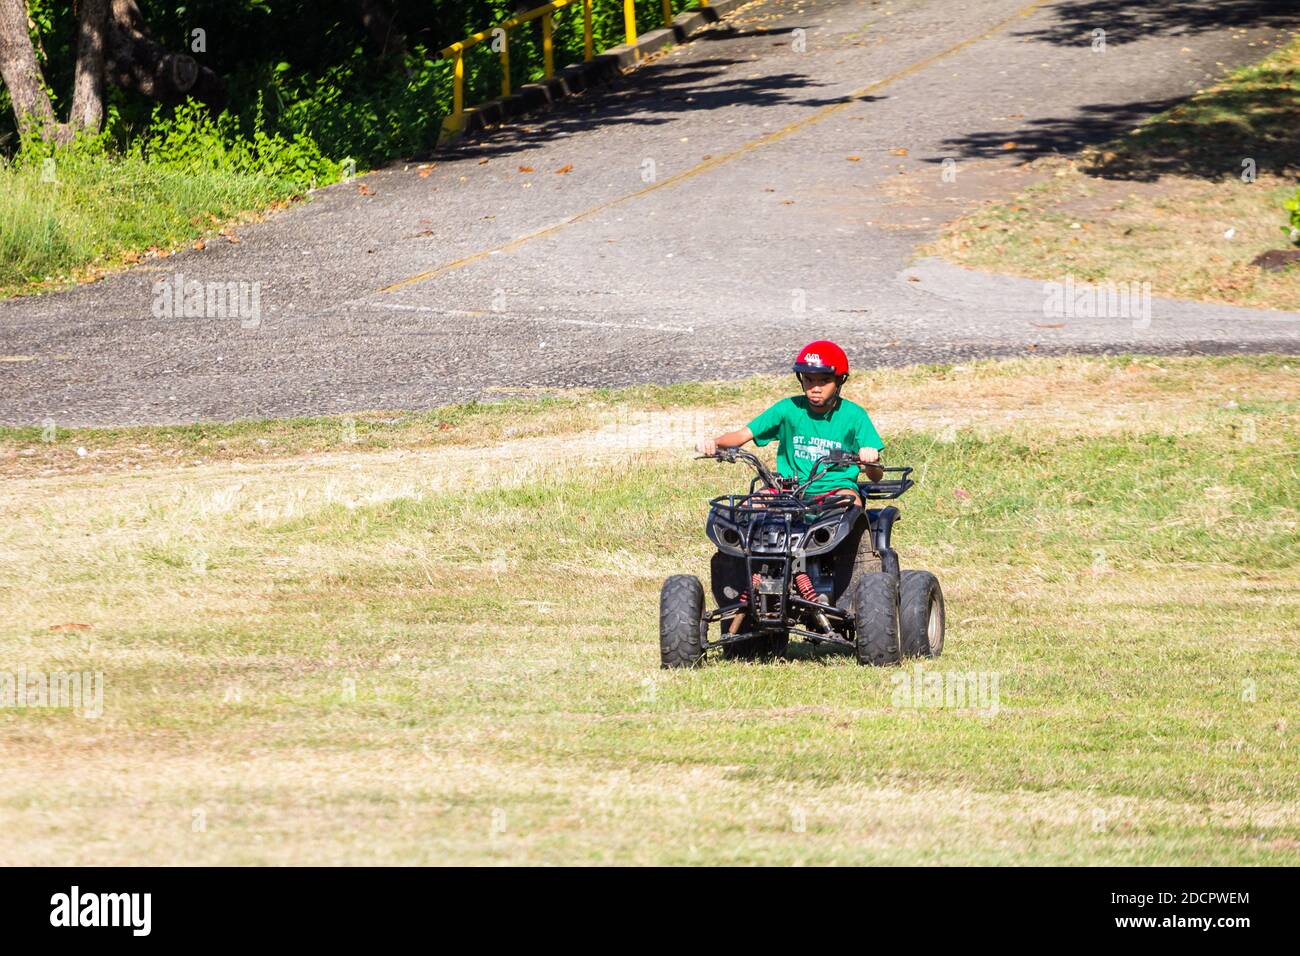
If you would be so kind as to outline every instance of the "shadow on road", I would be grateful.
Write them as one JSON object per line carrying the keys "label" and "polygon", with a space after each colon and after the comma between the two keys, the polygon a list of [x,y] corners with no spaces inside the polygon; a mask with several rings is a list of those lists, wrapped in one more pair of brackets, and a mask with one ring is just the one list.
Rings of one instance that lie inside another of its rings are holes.
{"label": "shadow on road", "polygon": [[1296,25],[1300,18],[1295,0],[1071,0],[1049,8],[1055,20],[1046,27],[1018,32],[1017,36],[1033,38],[1059,45],[1088,44],[1095,30],[1104,29],[1107,43],[1122,44],[1164,35],[1189,36],[1232,28],[1289,27]]}
{"label": "shadow on road", "polygon": [[[1167,174],[1213,180],[1241,176],[1244,166],[1282,176],[1300,174],[1300,68],[1292,58],[1274,56],[1269,66],[1249,66],[1227,84],[1195,96],[1094,104],[1081,107],[1075,115],[1033,120],[1014,129],[982,131],[946,140],[944,145],[969,158],[1014,157],[1027,161],[1049,154],[1073,154],[1107,143],[1106,149],[1086,152],[1086,172],[1100,178],[1151,182]],[[1158,18],[1153,28],[1174,30],[1176,25],[1196,31],[1212,21],[1208,11],[1226,12],[1227,20],[1213,19],[1216,23],[1233,22],[1233,14],[1245,24],[1248,12],[1254,11],[1253,26],[1263,19],[1270,25],[1300,24],[1300,4],[1290,4],[1284,14],[1275,4],[1231,2],[1205,5],[1205,13],[1197,5],[1172,4],[1155,9],[1148,3],[1138,9]],[[1072,9],[1109,9],[1117,5],[1107,0],[1097,3],[1067,5]],[[1166,113],[1157,123],[1138,125],[1157,113]],[[1104,13],[1095,22],[1106,23]]]}
{"label": "shadow on road", "polygon": [[[733,106],[768,106],[790,104],[817,107],[843,101],[844,97],[818,97],[815,92],[822,84],[801,73],[789,72],[727,79],[725,74],[731,69],[755,69],[754,61],[720,56],[683,63],[651,63],[606,87],[565,102],[553,112],[536,114],[507,126],[497,127],[456,149],[456,156],[466,158],[498,157],[551,145],[556,137],[620,125],[657,126],[672,122],[675,114],[724,109]],[[709,39],[733,39],[735,34],[725,32]]]}
{"label": "shadow on road", "polygon": [[[1076,154],[1088,147],[1111,143],[1111,148],[1089,155],[1088,173],[1110,179],[1153,181],[1166,174],[1214,180],[1241,175],[1246,159],[1258,170],[1281,175],[1300,175],[1300,88],[1295,71],[1260,71],[1249,84],[1211,92],[1190,100],[1180,98],[1099,104],[1083,107],[1079,116],[1036,120],[1013,130],[984,131],[946,140],[945,144],[962,156],[976,158],[1013,156],[1027,161],[1049,154]],[[1147,117],[1172,109],[1162,120],[1125,135]],[[942,156],[928,161],[941,162]]]}
{"label": "shadow on road", "polygon": [[[1095,104],[1081,108],[1081,115],[1068,117],[1033,120],[1009,129],[984,131],[944,140],[945,144],[960,155],[969,158],[1015,157],[1028,161],[1045,155],[1077,153],[1086,147],[1105,143],[1124,133],[1146,118],[1177,105],[1183,98]],[[934,163],[942,162],[942,156],[927,160]]]}

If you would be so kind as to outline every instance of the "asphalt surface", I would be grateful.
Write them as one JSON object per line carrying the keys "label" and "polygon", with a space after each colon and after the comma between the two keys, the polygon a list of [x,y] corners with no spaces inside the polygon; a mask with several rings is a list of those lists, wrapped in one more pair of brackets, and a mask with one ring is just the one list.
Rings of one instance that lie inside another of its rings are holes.
{"label": "asphalt surface", "polygon": [[[713,379],[786,369],[796,349],[811,338],[834,337],[859,367],[1030,353],[1300,351],[1300,315],[1154,299],[1149,322],[1129,317],[1045,319],[1043,283],[968,272],[933,260],[914,261],[914,248],[969,204],[1020,188],[1024,160],[1107,140],[1235,66],[1258,59],[1300,22],[1300,6],[1290,2],[1123,3],[1101,0],[1030,4],[1017,0],[759,0],[608,88],[440,157],[424,177],[413,163],[320,191],[308,202],[240,231],[240,244],[221,241],[67,292],[0,304],[0,422],[74,425],[211,420],[433,406],[533,389]],[[257,283],[259,313],[236,317],[159,317],[158,282]],[[1094,50],[1095,29],[1106,30],[1105,50]]]}

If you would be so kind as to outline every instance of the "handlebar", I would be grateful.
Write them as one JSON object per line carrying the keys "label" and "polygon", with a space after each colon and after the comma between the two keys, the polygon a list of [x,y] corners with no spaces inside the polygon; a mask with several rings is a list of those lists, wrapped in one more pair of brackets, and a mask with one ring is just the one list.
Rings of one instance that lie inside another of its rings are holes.
{"label": "handlebar", "polygon": [[818,459],[814,464],[808,480],[796,489],[801,492],[825,475],[833,467],[855,465],[861,468],[882,468],[879,462],[864,462],[859,455],[839,449],[835,449]]}
{"label": "handlebar", "polygon": [[714,455],[702,455],[696,456],[696,460],[709,459],[734,463],[738,460],[744,461],[753,467],[759,478],[767,488],[779,488],[779,481],[771,472],[763,461],[753,454],[736,447],[718,448]]}
{"label": "handlebar", "polygon": [[[883,477],[859,485],[865,500],[886,500],[898,498],[916,483],[910,478],[913,468],[904,466],[888,467],[879,462],[865,462],[856,454],[837,449],[818,459],[807,481],[792,488],[787,487],[786,493],[799,497],[833,465],[857,465],[863,468],[878,468]],[[740,460],[750,464],[768,489],[777,490],[781,489],[781,480],[774,476],[760,458],[737,447],[723,447],[712,455],[698,455],[695,460],[710,459],[732,463]]]}

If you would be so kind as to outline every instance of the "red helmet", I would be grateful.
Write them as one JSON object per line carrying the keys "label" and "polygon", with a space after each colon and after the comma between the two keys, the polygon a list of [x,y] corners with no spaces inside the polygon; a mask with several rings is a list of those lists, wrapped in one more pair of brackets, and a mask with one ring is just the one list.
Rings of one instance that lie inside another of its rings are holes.
{"label": "red helmet", "polygon": [[838,376],[847,376],[849,372],[848,356],[839,346],[829,340],[818,340],[807,345],[798,353],[793,368],[794,373],[831,374]]}

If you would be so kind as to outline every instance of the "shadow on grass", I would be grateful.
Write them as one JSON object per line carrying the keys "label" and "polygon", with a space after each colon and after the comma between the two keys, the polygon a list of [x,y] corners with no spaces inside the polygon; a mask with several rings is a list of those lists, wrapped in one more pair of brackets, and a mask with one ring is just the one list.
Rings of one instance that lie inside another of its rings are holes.
{"label": "shadow on grass", "polygon": [[791,662],[819,664],[825,663],[830,659],[852,657],[854,652],[847,648],[834,645],[817,645],[809,641],[797,640],[792,640],[787,647],[785,653],[779,658]]}

